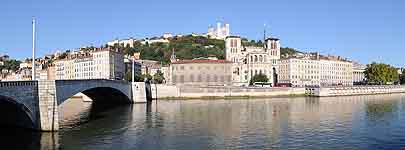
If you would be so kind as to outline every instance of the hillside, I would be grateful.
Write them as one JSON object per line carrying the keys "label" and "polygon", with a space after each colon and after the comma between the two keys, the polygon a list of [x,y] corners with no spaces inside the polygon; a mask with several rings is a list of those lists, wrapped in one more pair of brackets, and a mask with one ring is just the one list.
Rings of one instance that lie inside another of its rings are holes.
{"label": "hillside", "polygon": [[[135,44],[135,47],[123,47],[125,54],[131,55],[135,52],[141,52],[140,59],[146,59],[160,61],[164,64],[168,64],[170,62],[170,58],[173,48],[178,59],[191,59],[195,58],[211,56],[215,56],[219,59],[224,59],[225,54],[224,52],[225,46],[225,42],[221,40],[209,39],[205,37],[199,36],[190,36],[179,37],[170,39],[170,43],[166,44],[162,43],[155,43],[148,45],[143,45],[139,42]],[[246,46],[261,46],[264,44],[260,41],[257,41],[245,39],[242,39],[242,44]],[[281,56],[286,54],[291,55],[300,52],[295,49],[286,47],[287,48],[281,48]]]}

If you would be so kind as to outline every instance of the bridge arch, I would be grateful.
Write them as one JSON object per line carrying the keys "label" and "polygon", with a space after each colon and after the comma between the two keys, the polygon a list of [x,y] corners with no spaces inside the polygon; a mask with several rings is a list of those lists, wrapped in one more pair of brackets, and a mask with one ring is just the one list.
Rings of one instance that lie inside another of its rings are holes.
{"label": "bridge arch", "polygon": [[56,81],[56,85],[57,101],[58,105],[62,104],[63,102],[77,94],[82,93],[90,98],[94,101],[98,103],[114,103],[118,104],[127,103],[132,103],[131,96],[132,98],[132,93],[130,85],[128,83],[111,81],[106,80],[84,81],[70,81],[66,80],[66,81],[60,80],[62,81]]}
{"label": "bridge arch", "polygon": [[6,96],[2,95],[0,95],[0,125],[12,127],[17,127],[29,129],[38,129],[38,123],[36,123],[36,119],[35,121],[36,116],[34,116],[35,113],[28,107],[24,104],[19,102],[21,101],[20,100]]}

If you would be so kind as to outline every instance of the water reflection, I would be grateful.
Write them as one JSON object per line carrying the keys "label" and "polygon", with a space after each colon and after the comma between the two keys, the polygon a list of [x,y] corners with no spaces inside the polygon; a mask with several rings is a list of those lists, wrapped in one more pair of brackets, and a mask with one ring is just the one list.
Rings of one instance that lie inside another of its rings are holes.
{"label": "water reflection", "polygon": [[[156,105],[139,104],[105,109],[106,106],[82,104],[80,108],[76,108],[62,111],[73,111],[64,114],[62,127],[67,127],[55,134],[40,134],[28,132],[12,131],[8,134],[4,132],[0,140],[4,142],[20,140],[23,144],[11,145],[11,149],[133,149],[384,149],[397,149],[405,146],[405,118],[400,117],[405,114],[402,104],[405,100],[401,94],[387,95],[359,96],[318,98],[275,98],[268,100],[224,100],[206,101],[202,100],[184,101],[161,101]],[[71,105],[77,107],[80,100]]]}

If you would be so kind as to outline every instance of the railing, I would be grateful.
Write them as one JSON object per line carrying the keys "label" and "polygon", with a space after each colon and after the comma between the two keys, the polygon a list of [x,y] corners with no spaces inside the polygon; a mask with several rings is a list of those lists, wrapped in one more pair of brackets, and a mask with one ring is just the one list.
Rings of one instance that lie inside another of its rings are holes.
{"label": "railing", "polygon": [[36,81],[8,81],[4,82],[0,82],[0,87],[8,87],[23,86],[35,86],[39,83]]}

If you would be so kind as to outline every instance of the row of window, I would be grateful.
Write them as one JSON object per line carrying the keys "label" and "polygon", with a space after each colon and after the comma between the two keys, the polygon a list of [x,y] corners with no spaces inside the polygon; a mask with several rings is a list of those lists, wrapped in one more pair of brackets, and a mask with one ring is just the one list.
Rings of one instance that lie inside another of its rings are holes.
{"label": "row of window", "polygon": [[177,83],[194,82],[230,82],[231,80],[231,76],[219,75],[208,75],[194,75],[192,74],[186,77],[183,75],[173,75],[173,83]]}
{"label": "row of window", "polygon": [[198,67],[194,66],[185,66],[181,65],[183,66],[177,66],[173,67],[173,71],[180,70],[186,70],[184,69],[192,70],[196,69],[199,70],[204,69],[209,70],[213,69],[211,70],[223,70],[221,71],[225,70],[225,66],[196,66]]}

